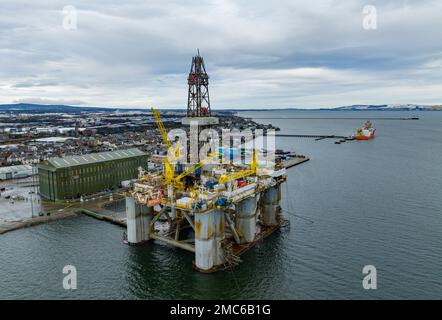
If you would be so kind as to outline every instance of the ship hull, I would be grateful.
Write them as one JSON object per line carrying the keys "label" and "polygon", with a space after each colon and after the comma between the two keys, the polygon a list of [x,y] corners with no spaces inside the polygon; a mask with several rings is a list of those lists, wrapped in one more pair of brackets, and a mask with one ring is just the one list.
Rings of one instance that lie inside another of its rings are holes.
{"label": "ship hull", "polygon": [[371,134],[368,136],[360,135],[356,135],[355,138],[357,140],[369,140],[374,138],[375,136],[374,132],[373,134]]}

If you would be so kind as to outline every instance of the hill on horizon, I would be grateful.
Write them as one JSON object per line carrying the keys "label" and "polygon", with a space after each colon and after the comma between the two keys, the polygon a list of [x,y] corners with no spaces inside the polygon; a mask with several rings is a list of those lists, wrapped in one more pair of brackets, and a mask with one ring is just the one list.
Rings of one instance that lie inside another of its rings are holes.
{"label": "hill on horizon", "polygon": [[[150,111],[150,107],[142,108],[101,107],[89,106],[54,105],[27,103],[18,103],[14,104],[0,104],[0,111],[16,113],[22,112],[43,113],[71,113],[94,112],[143,112]],[[237,108],[225,109],[213,109],[214,112],[245,111],[259,111],[282,110],[297,110],[312,111],[316,110],[327,111],[442,111],[442,105],[427,105],[405,104],[385,104],[381,105],[359,105],[343,106],[332,108],[316,108],[312,109],[302,108],[248,108],[241,109]],[[169,109],[158,109],[162,111],[180,111],[184,112],[185,108],[173,108]]]}

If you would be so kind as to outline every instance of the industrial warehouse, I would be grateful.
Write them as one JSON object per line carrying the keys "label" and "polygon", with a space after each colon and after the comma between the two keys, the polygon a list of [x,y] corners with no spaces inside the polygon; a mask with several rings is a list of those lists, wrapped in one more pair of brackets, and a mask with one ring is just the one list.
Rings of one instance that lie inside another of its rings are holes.
{"label": "industrial warehouse", "polygon": [[71,199],[79,199],[81,196],[96,193],[108,189],[112,189],[118,187],[122,181],[132,179],[137,177],[139,167],[145,167],[147,164],[148,155],[134,147],[133,149],[97,153],[78,156],[72,156],[61,158],[54,158],[41,162],[38,166],[38,171],[40,186],[40,193],[41,197],[47,200],[60,201]]}
{"label": "industrial warehouse", "polygon": [[34,175],[34,171],[32,166],[30,165],[18,165],[16,166],[12,166],[4,167],[0,168],[0,180],[6,180],[22,178],[30,177],[30,176]]}

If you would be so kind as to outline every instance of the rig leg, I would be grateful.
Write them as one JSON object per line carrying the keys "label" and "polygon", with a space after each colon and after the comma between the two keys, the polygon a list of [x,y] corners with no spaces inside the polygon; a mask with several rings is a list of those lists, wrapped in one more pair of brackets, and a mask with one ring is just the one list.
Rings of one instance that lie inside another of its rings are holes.
{"label": "rig leg", "polygon": [[225,216],[224,211],[217,209],[213,212],[214,216],[215,228],[214,251],[214,265],[220,265],[224,264],[225,260],[224,257],[224,253],[221,245],[222,241],[225,237],[224,228],[225,230]]}
{"label": "rig leg", "polygon": [[142,227],[142,241],[146,241],[150,240],[150,222],[152,221],[153,213],[153,209],[154,208],[145,206],[139,205],[138,204],[135,206],[139,206],[139,209],[141,213]]}
{"label": "rig leg", "polygon": [[279,185],[268,189],[263,193],[263,204],[261,212],[261,218],[263,225],[268,226],[274,226],[279,224],[278,220],[280,197],[280,189]]}
{"label": "rig leg", "polygon": [[126,205],[127,227],[127,239],[130,244],[137,244],[149,240],[150,222],[152,218],[151,213],[151,209],[145,206],[140,205],[136,203],[134,199],[130,197],[126,197]]}
{"label": "rig leg", "polygon": [[242,243],[249,243],[254,241],[256,233],[256,224],[257,220],[256,217],[257,206],[259,198],[259,194],[256,194],[245,199],[238,203],[237,208],[237,216],[238,228],[240,231],[242,237],[241,240]]}
{"label": "rig leg", "polygon": [[214,265],[214,248],[215,236],[214,209],[209,211],[195,213],[195,264],[197,268],[203,271],[210,270]]}

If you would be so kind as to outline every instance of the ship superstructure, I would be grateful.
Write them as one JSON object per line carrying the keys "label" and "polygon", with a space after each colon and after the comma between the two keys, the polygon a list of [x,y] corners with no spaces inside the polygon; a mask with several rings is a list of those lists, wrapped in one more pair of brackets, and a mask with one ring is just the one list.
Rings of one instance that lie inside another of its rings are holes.
{"label": "ship superstructure", "polygon": [[360,140],[366,140],[373,139],[375,136],[376,129],[374,128],[372,123],[370,121],[366,121],[363,126],[364,127],[360,128],[357,130],[355,135],[355,139]]}

